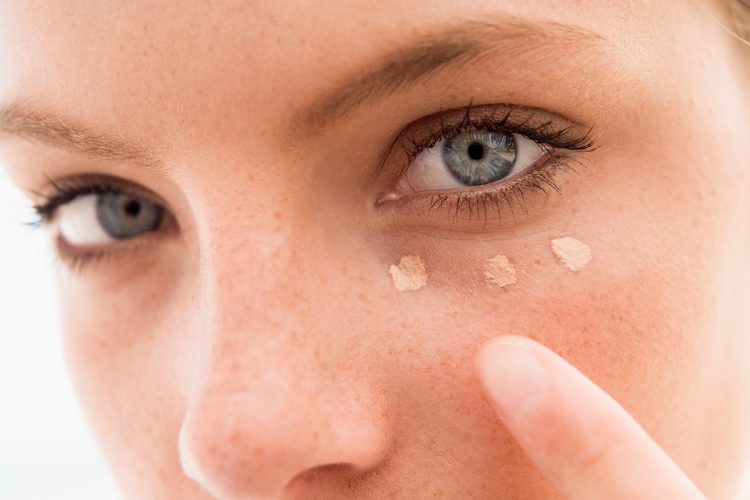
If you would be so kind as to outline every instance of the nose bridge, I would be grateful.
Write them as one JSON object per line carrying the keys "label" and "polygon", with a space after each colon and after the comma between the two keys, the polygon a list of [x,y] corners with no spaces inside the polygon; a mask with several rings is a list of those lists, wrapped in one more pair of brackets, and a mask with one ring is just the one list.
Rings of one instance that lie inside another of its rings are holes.
{"label": "nose bridge", "polygon": [[336,325],[323,325],[316,321],[310,305],[311,299],[321,292],[321,286],[309,273],[303,253],[307,254],[311,246],[280,217],[242,230],[234,226],[231,237],[206,239],[200,262],[201,326],[199,334],[210,338],[211,348],[201,386],[195,389],[180,432],[180,455],[185,472],[219,497],[245,497],[255,495],[275,495],[303,471],[346,463],[348,470],[366,470],[379,461],[384,450],[386,434],[376,416],[380,411],[362,404],[369,399],[355,384],[334,382],[335,374],[321,367],[337,364],[331,359],[340,356],[330,338],[336,335]]}
{"label": "nose bridge", "polygon": [[[211,346],[205,385],[217,393],[216,380],[221,380],[221,391],[258,394],[260,390],[297,379],[300,373],[290,373],[310,363],[309,352],[311,348],[314,323],[307,298],[315,292],[314,285],[308,278],[306,264],[298,255],[302,236],[277,216],[271,221],[253,222],[242,227],[234,227],[232,231],[218,230],[213,232],[230,236],[207,238],[201,257],[200,268],[201,335],[210,340]],[[253,390],[248,386],[253,381]]]}
{"label": "nose bridge", "polygon": [[[269,189],[262,193],[257,192],[228,194],[223,202],[212,203],[217,208],[203,211],[208,214],[200,232],[201,253],[199,258],[201,303],[205,312],[206,331],[212,338],[215,351],[233,350],[232,344],[249,336],[256,340],[256,348],[280,342],[290,335],[296,335],[309,313],[309,303],[302,297],[311,290],[306,258],[301,257],[301,248],[309,247],[307,232],[298,230],[303,222],[293,213],[285,213],[278,207],[280,194]],[[242,207],[228,218],[224,206]],[[244,332],[239,337],[232,332]]]}

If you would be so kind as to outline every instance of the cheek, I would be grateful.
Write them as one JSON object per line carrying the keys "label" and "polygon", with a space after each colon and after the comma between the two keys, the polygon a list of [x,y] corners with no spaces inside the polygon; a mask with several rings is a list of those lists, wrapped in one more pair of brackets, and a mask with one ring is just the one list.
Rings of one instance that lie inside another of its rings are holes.
{"label": "cheek", "polygon": [[[73,383],[88,420],[121,487],[128,497],[145,498],[157,491],[183,491],[185,498],[194,498],[193,485],[174,480],[182,475],[177,454],[177,435],[185,406],[184,385],[190,371],[184,368],[195,357],[181,351],[186,344],[178,339],[185,334],[184,314],[171,314],[170,309],[189,310],[189,298],[179,293],[181,270],[172,263],[180,261],[165,251],[158,262],[132,261],[121,270],[111,265],[105,269],[84,271],[93,273],[86,278],[64,276],[61,290],[62,322],[66,355]],[[141,268],[147,272],[134,272],[134,268]]]}
{"label": "cheek", "polygon": [[[421,290],[394,296],[389,307],[401,321],[390,328],[400,345],[413,346],[412,352],[432,378],[440,366],[454,370],[444,376],[449,385],[466,388],[478,347],[487,339],[504,334],[524,335],[538,340],[571,362],[596,382],[637,413],[645,412],[650,398],[643,399],[644,386],[658,401],[676,380],[690,374],[697,356],[706,349],[707,340],[698,326],[705,307],[701,295],[683,291],[693,285],[692,278],[683,280],[676,270],[660,266],[647,257],[648,251],[624,250],[598,237],[598,231],[583,230],[576,235],[591,246],[594,258],[582,271],[572,272],[556,259],[549,242],[561,234],[540,235],[520,243],[474,245],[471,252],[454,253],[462,257],[442,259],[424,248],[429,275],[428,286]],[[484,276],[487,261],[497,254],[506,255],[516,270],[517,282],[501,288]]]}
{"label": "cheek", "polygon": [[[389,249],[394,263],[402,254],[413,253],[422,256],[429,273],[428,286],[416,292],[393,293],[387,310],[402,320],[389,328],[399,340],[388,339],[410,369],[401,373],[404,384],[411,384],[411,411],[417,421],[434,423],[436,442],[449,442],[454,456],[464,453],[476,463],[479,449],[488,463],[525,464],[525,473],[532,474],[530,466],[488,410],[471,371],[478,347],[488,339],[505,333],[533,337],[565,358],[622,404],[681,465],[692,471],[713,450],[711,414],[705,403],[715,400],[723,340],[715,335],[717,297],[723,285],[720,279],[726,235],[706,214],[717,208],[714,200],[675,201],[685,194],[674,188],[670,196],[659,196],[656,184],[648,205],[625,197],[644,190],[628,183],[628,179],[595,180],[606,186],[619,186],[622,192],[598,192],[597,200],[582,196],[558,211],[555,226],[571,230],[508,231],[505,240],[449,242],[420,239]],[[569,234],[590,246],[593,258],[583,270],[573,273],[556,259],[549,241]],[[505,254],[517,270],[517,282],[502,288],[488,281],[483,273],[488,260],[497,254]],[[446,428],[460,428],[468,432],[444,433]],[[680,210],[702,215],[687,217]],[[481,445],[493,436],[490,446]],[[427,432],[424,426],[414,432]]]}

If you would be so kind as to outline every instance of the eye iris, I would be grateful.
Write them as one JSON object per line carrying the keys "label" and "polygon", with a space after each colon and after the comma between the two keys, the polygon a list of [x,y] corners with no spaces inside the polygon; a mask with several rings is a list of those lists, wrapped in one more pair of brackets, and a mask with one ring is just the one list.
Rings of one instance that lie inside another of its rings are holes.
{"label": "eye iris", "polygon": [[158,205],[150,201],[127,194],[115,193],[103,193],[98,196],[96,205],[97,219],[106,233],[114,239],[128,239],[150,231],[156,230],[160,225],[163,215],[163,209]]}
{"label": "eye iris", "polygon": [[442,153],[443,158],[452,175],[466,185],[481,185],[497,181],[507,176],[512,170],[516,157],[516,144],[512,134],[498,133],[483,131],[461,132],[445,141]]}

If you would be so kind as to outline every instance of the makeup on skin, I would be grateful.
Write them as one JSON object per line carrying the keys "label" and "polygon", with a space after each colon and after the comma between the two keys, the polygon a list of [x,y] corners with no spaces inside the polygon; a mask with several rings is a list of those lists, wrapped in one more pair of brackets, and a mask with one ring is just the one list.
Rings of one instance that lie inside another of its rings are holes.
{"label": "makeup on skin", "polygon": [[424,264],[421,258],[416,255],[407,255],[400,258],[397,264],[391,265],[389,271],[395,288],[400,291],[412,291],[422,289],[427,283],[427,272]]}
{"label": "makeup on skin", "polygon": [[489,281],[494,283],[501,288],[516,283],[517,279],[516,270],[507,257],[501,254],[499,254],[487,260],[485,271],[485,276]]}
{"label": "makeup on skin", "polygon": [[578,240],[572,237],[563,237],[551,240],[552,251],[560,261],[571,271],[579,271],[585,267],[591,260],[592,256],[590,247]]}
{"label": "makeup on skin", "polygon": [[[401,257],[397,264],[392,264],[389,269],[390,276],[396,289],[400,291],[414,291],[423,288],[427,283],[428,274],[423,261],[419,256],[411,254]],[[575,272],[579,271],[586,267],[593,257],[590,247],[584,243],[570,236],[550,240],[552,251],[560,262],[569,270]],[[486,280],[502,288],[517,283],[517,272],[515,267],[505,255],[498,254],[486,261],[484,273]]]}

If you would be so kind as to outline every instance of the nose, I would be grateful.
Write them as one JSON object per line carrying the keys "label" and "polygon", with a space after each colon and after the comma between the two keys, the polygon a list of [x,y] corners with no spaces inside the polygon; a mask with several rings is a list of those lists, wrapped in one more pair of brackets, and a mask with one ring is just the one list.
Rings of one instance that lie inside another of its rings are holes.
{"label": "nose", "polygon": [[188,477],[196,481],[216,498],[279,498],[297,486],[308,487],[311,480],[320,488],[332,488],[377,467],[385,453],[385,435],[367,412],[351,405],[354,395],[336,391],[314,391],[315,396],[311,398],[310,387],[300,390],[285,379],[288,374],[271,372],[261,379],[255,379],[247,392],[228,391],[217,377],[204,389],[184,421],[180,434],[179,451],[183,469]]}
{"label": "nose", "polygon": [[[201,307],[195,322],[202,325],[199,334],[212,338],[211,355],[201,372],[199,387],[194,390],[179,435],[179,455],[184,473],[217,498],[279,498],[303,490],[330,491],[379,466],[388,452],[388,432],[382,417],[385,412],[378,405],[377,388],[368,385],[369,377],[346,358],[346,345],[338,347],[336,339],[352,337],[336,330],[343,324],[323,324],[302,305],[315,295],[319,304],[321,289],[315,282],[306,287],[298,269],[294,280],[279,268],[267,273],[259,268],[248,271],[227,255],[218,255],[209,268],[220,269],[201,289],[212,295],[201,300],[211,307]],[[295,297],[292,301],[278,299],[280,294]]]}

